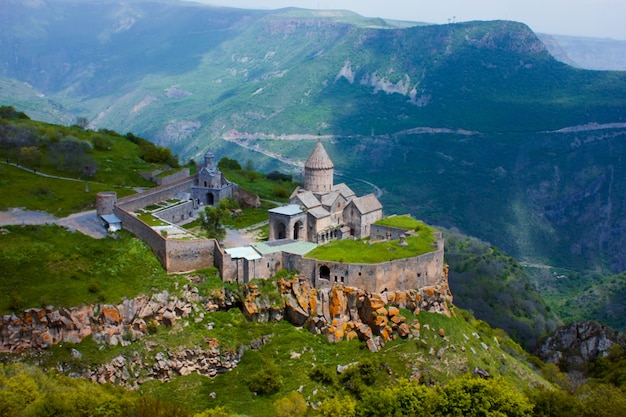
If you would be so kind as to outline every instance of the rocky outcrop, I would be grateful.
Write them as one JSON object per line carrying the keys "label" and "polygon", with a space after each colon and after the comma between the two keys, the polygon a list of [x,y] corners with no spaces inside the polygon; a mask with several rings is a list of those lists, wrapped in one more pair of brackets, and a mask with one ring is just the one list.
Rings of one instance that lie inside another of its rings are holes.
{"label": "rocky outcrop", "polygon": [[400,308],[410,310],[414,313],[426,311],[450,315],[449,306],[453,299],[447,284],[406,291],[371,293],[361,289],[338,285],[330,288],[316,289],[306,280],[297,277],[279,282],[280,297],[271,297],[256,285],[247,286],[244,292],[244,312],[249,319],[260,321],[285,319],[297,326],[303,326],[316,334],[323,334],[331,343],[358,338],[364,341],[370,350],[377,351],[385,342],[397,337],[411,337],[419,333],[418,325],[409,326],[406,322],[406,318],[400,314]]}
{"label": "rocky outcrop", "polygon": [[599,357],[607,355],[611,347],[616,344],[626,347],[626,339],[623,335],[608,327],[592,321],[583,321],[562,327],[546,338],[540,343],[536,353],[544,361],[556,364],[563,369],[572,370],[578,369]]}
{"label": "rocky outcrop", "polygon": [[[26,310],[20,315],[10,315],[0,316],[0,352],[15,352],[41,350],[61,342],[78,343],[86,337],[91,335],[96,342],[111,345],[125,345],[131,342],[125,339],[130,335],[145,334],[148,330],[148,323],[170,326],[179,319],[188,317],[192,311],[202,308],[202,299],[195,288],[185,287],[181,297],[173,296],[166,291],[150,296],[140,296],[130,300],[124,300],[120,305],[99,305],[57,309],[45,308],[34,308]],[[228,297],[216,297],[206,302],[206,308],[220,308],[220,303],[227,305],[229,301]]]}
{"label": "rocky outcrop", "polygon": [[175,351],[171,350],[159,351],[149,356],[144,357],[136,351],[128,357],[121,355],[93,370],[87,370],[78,376],[85,377],[95,382],[122,385],[130,389],[137,389],[140,384],[149,380],[169,381],[173,376],[185,376],[194,373],[209,377],[214,377],[219,374],[233,369],[237,366],[246,350],[250,349],[257,350],[270,340],[272,335],[253,340],[250,345],[242,346],[235,350],[221,348],[218,340],[213,338],[206,338],[203,347],[185,348]]}

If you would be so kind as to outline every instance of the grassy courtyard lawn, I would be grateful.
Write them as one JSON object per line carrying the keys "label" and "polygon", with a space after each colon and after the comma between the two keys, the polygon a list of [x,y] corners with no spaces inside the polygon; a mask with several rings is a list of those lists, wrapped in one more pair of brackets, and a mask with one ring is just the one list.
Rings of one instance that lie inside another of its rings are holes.
{"label": "grassy courtyard lawn", "polygon": [[260,198],[270,200],[281,202],[286,202],[291,194],[298,184],[294,182],[284,181],[273,181],[266,178],[265,174],[253,172],[252,174],[243,170],[232,170],[224,169],[223,172],[227,179],[237,184],[241,187],[260,196]]}
{"label": "grassy courtyard lawn", "polygon": [[64,217],[72,213],[93,209],[95,209],[96,193],[103,191],[116,191],[118,198],[135,193],[131,188],[115,188],[110,185],[89,182],[89,192],[85,192],[86,183],[82,181],[72,181],[45,177],[8,165],[0,164],[0,187],[3,191],[3,197],[0,201],[0,210],[7,210],[13,207],[19,207],[29,210],[45,211],[57,217]]}
{"label": "grassy courtyard lawn", "polygon": [[224,220],[224,225],[230,228],[236,229],[240,229],[254,225],[268,220],[268,210],[276,207],[276,205],[266,201],[262,201],[260,207],[256,208],[246,208],[242,210],[242,213],[235,217],[229,217]]}
{"label": "grassy courtyard lawn", "polygon": [[318,247],[306,255],[307,258],[312,258],[334,262],[371,264],[418,256],[435,250],[433,244],[436,240],[431,233],[422,233],[417,236],[412,236],[406,239],[407,246],[401,246],[398,240],[384,242],[374,243],[364,240],[338,240]]}
{"label": "grassy courtyard lawn", "polygon": [[26,308],[52,305],[68,307],[99,302],[118,303],[124,296],[129,298],[142,294],[151,294],[153,288],[171,289],[173,284],[148,246],[124,231],[118,232],[118,238],[94,239],[77,232],[71,232],[59,226],[46,225],[42,226],[5,226],[0,229],[0,312],[4,314]]}
{"label": "grassy courtyard lawn", "polygon": [[434,229],[422,222],[411,217],[406,215],[396,216],[387,217],[376,222],[376,225],[408,230],[413,230],[424,233],[429,231],[431,233],[436,231]]}

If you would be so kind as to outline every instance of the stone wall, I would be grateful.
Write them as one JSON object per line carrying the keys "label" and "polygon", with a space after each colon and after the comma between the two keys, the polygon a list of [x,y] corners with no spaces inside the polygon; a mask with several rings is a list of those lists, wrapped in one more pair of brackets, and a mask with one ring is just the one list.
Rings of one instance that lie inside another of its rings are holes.
{"label": "stone wall", "polygon": [[[352,264],[337,262],[322,261],[290,254],[283,254],[283,268],[298,271],[305,276],[310,277],[312,284],[317,288],[326,288],[339,284],[361,288],[367,291],[376,292],[387,291],[402,291],[436,285],[447,280],[444,265],[444,242],[439,233],[435,251],[414,257],[376,264]],[[320,271],[325,267],[330,279],[324,279],[320,277]]]}
{"label": "stone wall", "polygon": [[174,197],[180,193],[188,193],[194,183],[196,176],[192,176],[178,181],[172,184],[153,188],[134,195],[131,195],[118,200],[118,205],[129,211],[134,211],[139,209]]}
{"label": "stone wall", "polygon": [[154,182],[159,186],[167,185],[172,184],[178,181],[189,177],[190,173],[189,168],[185,168],[173,174],[161,177],[157,176],[153,177]]}
{"label": "stone wall", "polygon": [[218,245],[216,239],[188,240],[165,239],[165,268],[168,273],[175,273],[184,272],[211,267],[215,265],[214,257],[215,249]]}
{"label": "stone wall", "polygon": [[138,238],[146,242],[151,248],[153,252],[168,273],[186,272],[194,269],[207,268],[215,265],[215,260],[214,256],[216,246],[219,246],[214,239],[180,240],[168,239],[140,220],[117,205],[114,209],[114,213],[122,222],[123,228],[131,232]]}
{"label": "stone wall", "polygon": [[229,282],[236,282],[238,279],[238,264],[236,260],[233,260],[229,254],[223,251],[222,246],[216,243],[214,253],[214,264],[219,270],[221,274],[222,280]]}
{"label": "stone wall", "polygon": [[193,216],[194,212],[194,203],[190,200],[172,207],[170,207],[157,212],[152,212],[155,216],[170,223],[176,224],[188,219]]}
{"label": "stone wall", "polygon": [[139,219],[119,206],[114,206],[114,213],[122,222],[122,227],[134,234],[137,238],[141,239],[149,245],[155,255],[166,270],[167,270],[167,262],[166,239],[159,233]]}

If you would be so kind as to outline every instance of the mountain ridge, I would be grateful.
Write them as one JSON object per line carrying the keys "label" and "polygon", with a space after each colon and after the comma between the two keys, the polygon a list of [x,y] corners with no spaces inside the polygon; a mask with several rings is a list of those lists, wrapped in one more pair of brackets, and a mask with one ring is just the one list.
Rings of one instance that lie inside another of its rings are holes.
{"label": "mountain ridge", "polygon": [[301,161],[312,138],[328,140],[330,153],[342,172],[383,188],[383,204],[395,212],[409,212],[434,224],[455,227],[496,245],[524,261],[547,263],[563,267],[618,272],[626,265],[623,255],[625,228],[618,220],[624,205],[619,199],[623,125],[626,120],[626,73],[575,69],[554,59],[540,40],[525,24],[504,21],[476,22],[371,30],[372,20],[344,13],[322,18],[307,10],[253,11],[164,2],[120,2],[112,0],[80,5],[67,1],[50,15],[27,13],[21,4],[7,12],[16,26],[21,15],[37,23],[34,40],[10,27],[0,29],[0,36],[12,47],[2,51],[0,77],[18,77],[34,87],[17,105],[15,89],[0,90],[2,100],[20,107],[38,107],[37,90],[65,114],[87,116],[93,126],[137,133],[178,153],[182,159],[196,158],[208,148],[241,161],[254,160],[257,170],[289,169],[275,155],[286,161]]}

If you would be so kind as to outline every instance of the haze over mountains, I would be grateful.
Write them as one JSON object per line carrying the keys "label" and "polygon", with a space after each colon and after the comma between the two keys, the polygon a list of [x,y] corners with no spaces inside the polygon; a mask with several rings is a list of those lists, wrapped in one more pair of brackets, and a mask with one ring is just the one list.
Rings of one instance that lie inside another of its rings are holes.
{"label": "haze over mountains", "polygon": [[383,190],[382,201],[388,213],[408,212],[431,223],[455,228],[492,242],[521,259],[579,270],[618,271],[626,270],[626,174],[623,161],[626,131],[626,72],[584,71],[553,59],[544,43],[524,24],[504,21],[412,26],[361,17],[353,13],[298,10],[254,11],[211,7],[173,1],[58,1],[10,1],[0,14],[0,99],[40,120],[72,123],[79,115],[92,120],[92,127],[132,132],[172,148],[184,160],[198,157],[210,146],[217,154],[254,162],[258,169],[294,170],[310,150],[313,140],[322,139],[333,161],[354,187],[368,189],[370,182]]}

